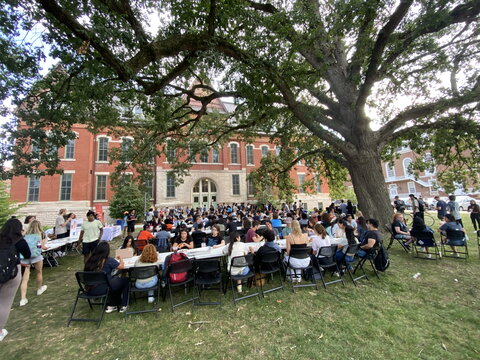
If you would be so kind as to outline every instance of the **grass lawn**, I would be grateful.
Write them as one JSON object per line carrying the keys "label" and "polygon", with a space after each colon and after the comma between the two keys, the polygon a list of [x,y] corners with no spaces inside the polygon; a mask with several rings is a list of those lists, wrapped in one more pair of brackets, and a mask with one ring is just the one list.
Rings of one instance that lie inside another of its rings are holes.
{"label": "grass lawn", "polygon": [[[44,269],[44,282],[49,288],[42,296],[36,296],[34,272],[31,277],[27,306],[19,308],[19,291],[7,325],[9,334],[0,345],[1,360],[20,359],[177,359],[441,359],[480,359],[480,330],[480,262],[476,240],[469,217],[465,214],[463,220],[468,229],[470,256],[467,262],[457,259],[443,259],[438,262],[414,259],[403,251],[397,243],[390,248],[391,266],[379,281],[371,274],[370,281],[363,279],[357,288],[348,280],[345,286],[338,284],[316,291],[310,288],[300,289],[294,295],[288,286],[286,290],[269,294],[261,301],[254,298],[243,301],[236,308],[231,301],[231,291],[226,292],[223,307],[197,307],[192,311],[189,305],[178,308],[175,314],[170,313],[169,302],[161,302],[159,312],[131,316],[126,322],[120,313],[106,314],[99,330],[93,323],[73,323],[67,329],[66,324],[77,290],[74,273],[82,268],[82,257],[73,253],[61,259],[61,267]],[[79,307],[84,315],[89,313],[87,303],[81,303]],[[138,306],[148,306],[145,300],[139,300]],[[117,247],[120,240],[112,242],[112,249]],[[417,272],[422,274],[416,279],[411,278]]]}

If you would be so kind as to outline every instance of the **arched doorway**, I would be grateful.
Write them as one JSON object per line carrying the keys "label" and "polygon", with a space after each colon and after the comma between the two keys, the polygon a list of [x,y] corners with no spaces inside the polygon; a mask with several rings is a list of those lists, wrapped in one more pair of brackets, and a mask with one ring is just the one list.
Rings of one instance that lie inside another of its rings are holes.
{"label": "arched doorway", "polygon": [[209,208],[211,205],[216,206],[217,202],[217,187],[215,183],[210,179],[206,178],[202,178],[195,183],[192,190],[192,206],[195,208],[199,207],[202,208],[204,207]]}

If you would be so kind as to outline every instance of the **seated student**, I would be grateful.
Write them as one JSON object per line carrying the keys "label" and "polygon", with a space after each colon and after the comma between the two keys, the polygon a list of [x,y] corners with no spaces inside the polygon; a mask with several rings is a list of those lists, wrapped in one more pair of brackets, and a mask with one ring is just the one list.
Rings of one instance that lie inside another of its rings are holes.
{"label": "seated student", "polygon": [[347,225],[345,228],[346,243],[339,243],[337,246],[337,251],[335,256],[337,263],[341,264],[344,259],[350,271],[352,268],[351,263],[354,259],[355,253],[349,252],[349,247],[358,243],[354,233],[355,231],[352,226]]}
{"label": "seated student", "polygon": [[148,225],[144,225],[142,231],[140,231],[137,237],[138,240],[145,240],[149,241],[152,239],[154,239],[154,237],[150,231],[149,232],[149,227]]}
{"label": "seated student", "polygon": [[281,229],[282,227],[282,222],[280,218],[279,220],[279,216],[278,213],[275,212],[272,216],[272,218],[271,223],[273,228]]}
{"label": "seated student", "polygon": [[345,216],[345,221],[348,223],[346,224],[354,228],[355,229],[357,228],[357,224],[355,220],[354,220],[352,215],[351,214],[347,214],[346,218]]}
{"label": "seated student", "polygon": [[121,249],[130,249],[132,253],[132,257],[137,255],[138,253],[138,251],[135,244],[133,236],[129,235],[127,236],[126,236],[121,247]]}
{"label": "seated student", "polygon": [[197,229],[193,231],[191,235],[194,245],[195,248],[198,248],[202,246],[203,245],[201,244],[206,242],[206,234],[203,230],[204,226],[203,223],[198,223],[196,228]]}
{"label": "seated student", "polygon": [[168,252],[170,248],[170,241],[171,237],[169,231],[167,231],[167,227],[165,224],[161,224],[161,231],[157,232],[155,238],[156,236],[157,241],[156,248],[157,246],[157,251],[161,253],[164,252]]}
{"label": "seated student", "polygon": [[331,231],[334,239],[344,239],[346,238],[345,231],[345,227],[348,226],[345,220],[339,218],[333,226]]}
{"label": "seated student", "polygon": [[292,231],[291,227],[292,219],[291,217],[287,217],[285,220],[285,222],[286,226],[282,229],[282,233],[283,237],[284,238],[289,235],[290,235]]}
{"label": "seated student", "polygon": [[278,229],[273,227],[272,224],[273,223],[269,220],[268,219],[265,223],[266,229],[264,230],[269,230],[274,232],[275,238],[275,239],[279,239],[280,238]]}
{"label": "seated student", "polygon": [[367,230],[367,225],[364,217],[362,216],[364,215],[360,215],[357,219],[357,223],[356,234],[359,241],[360,242],[362,242],[364,238],[364,236]]}
{"label": "seated student", "polygon": [[[247,244],[241,241],[240,235],[236,232],[231,232],[229,236],[230,237],[230,241],[228,249],[228,262],[227,269],[231,275],[245,275],[249,273],[249,268],[246,263],[244,267],[235,267],[231,268],[231,259],[235,257],[246,255],[250,252],[253,253],[253,247],[248,248]],[[237,282],[237,290],[240,294],[242,291],[242,287],[241,282],[239,279]]]}
{"label": "seated student", "polygon": [[[284,258],[285,263],[289,262],[292,266],[300,268],[303,267],[308,266],[311,260],[310,257],[304,259],[300,259],[293,257],[290,260],[290,250],[297,248],[306,248],[309,241],[307,234],[303,234],[300,225],[299,221],[293,219],[292,224],[292,233],[286,237],[286,254]],[[294,270],[294,274],[290,274],[291,270],[289,268],[287,273],[291,278],[291,282],[301,282],[301,271]]]}
{"label": "seated student", "polygon": [[[455,219],[454,215],[450,214],[446,214],[444,218],[445,222],[439,229],[439,232],[443,233],[445,236],[448,229],[453,230],[461,231],[465,233],[464,229],[463,229],[461,224]],[[465,243],[465,238],[462,239],[464,240],[450,240],[447,236],[447,240],[446,244],[451,246],[453,253],[453,255],[458,257],[459,255],[457,251],[455,246],[463,246]]]}
{"label": "seated student", "polygon": [[[109,244],[102,240],[94,249],[90,256],[87,260],[84,267],[84,271],[102,271],[106,273],[110,290],[110,299],[108,300],[106,312],[110,313],[114,311],[119,307],[119,312],[125,312],[127,308],[127,303],[129,288],[129,279],[126,277],[112,277],[112,271],[116,269],[120,270],[124,268],[124,263],[122,257],[118,256],[117,260],[109,256],[110,250]],[[105,288],[98,286],[88,291],[89,294],[94,295],[100,294],[105,292]]]}
{"label": "seated student", "polygon": [[207,241],[206,245],[215,248],[226,245],[224,240],[221,236],[220,233],[220,229],[218,225],[213,225],[212,228],[212,232],[211,234],[207,236]]}
{"label": "seated student", "polygon": [[[153,244],[149,244],[145,246],[145,247],[139,259],[137,259],[134,265],[136,267],[142,267],[155,265],[158,261],[158,257],[157,253],[156,248]],[[134,286],[140,289],[149,288],[157,285],[158,281],[158,276],[154,276],[144,279],[137,279]],[[153,304],[154,300],[154,291],[149,289],[148,294],[148,302]]]}
{"label": "seated student", "polygon": [[318,252],[318,250],[322,247],[330,246],[331,242],[331,238],[326,232],[325,228],[320,223],[316,223],[313,229],[314,235],[309,238],[312,242],[312,249],[313,255],[317,256]]}
{"label": "seated student", "polygon": [[265,240],[265,244],[258,249],[255,255],[255,269],[259,269],[261,265],[262,257],[269,253],[276,252],[282,253],[281,252],[281,250],[279,246],[274,242],[275,238],[275,235],[273,231],[269,230],[265,230],[264,235]]}
{"label": "seated student", "polygon": [[[422,218],[420,217],[414,217],[411,230],[413,232],[428,232],[432,234],[435,232],[430,228],[431,227],[426,226]],[[423,247],[419,250],[427,252],[427,258],[431,258],[431,254],[429,254],[429,247]],[[423,245],[422,240],[417,240],[417,244],[421,246]]]}
{"label": "seated student", "polygon": [[254,242],[258,242],[264,239],[263,238],[263,237],[257,234],[256,231],[259,229],[260,225],[260,221],[256,220],[254,220],[252,226],[247,232],[246,236],[245,237],[245,243]]}
{"label": "seated student", "polygon": [[363,241],[361,243],[360,248],[357,253],[357,256],[364,258],[368,254],[370,250],[378,245],[381,241],[381,235],[378,229],[379,222],[375,219],[368,219],[366,223],[367,223],[367,228],[369,230],[365,233]]}
{"label": "seated student", "polygon": [[182,230],[181,228],[179,235],[173,239],[172,247],[175,247],[179,249],[184,249],[184,248],[188,249],[192,249],[194,248],[194,244],[192,239],[187,229],[183,228]]}
{"label": "seated student", "polygon": [[404,220],[404,215],[401,213],[396,213],[393,218],[393,221],[391,227],[394,238],[408,240],[404,242],[404,245],[408,245],[412,242],[410,234]]}

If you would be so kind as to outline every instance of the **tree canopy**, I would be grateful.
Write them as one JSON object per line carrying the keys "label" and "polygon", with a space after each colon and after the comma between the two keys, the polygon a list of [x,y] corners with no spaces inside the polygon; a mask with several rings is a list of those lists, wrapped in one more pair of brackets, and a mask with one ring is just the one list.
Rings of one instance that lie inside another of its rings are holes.
{"label": "tree canopy", "polygon": [[[467,178],[478,183],[480,66],[478,61],[480,52],[479,0],[399,0],[296,1],[202,0],[51,0],[2,0],[1,15],[2,74],[0,82],[4,96],[14,96],[20,107],[16,115],[30,127],[19,129],[15,122],[7,130],[8,140],[4,160],[13,160],[15,166],[9,175],[42,169],[52,174],[58,166],[53,149],[64,145],[73,135],[69,130],[74,123],[87,124],[93,131],[106,128],[113,132],[135,134],[131,166],[143,166],[166,148],[155,146],[169,139],[174,147],[200,152],[207,146],[215,146],[233,133],[247,138],[266,132],[282,149],[279,157],[263,161],[271,184],[287,189],[293,186],[287,170],[303,157],[313,171],[326,175],[332,184],[339,184],[348,169],[360,206],[367,214],[384,220],[390,209],[380,161],[393,158],[395,147],[406,142],[416,151],[430,154],[431,163],[419,161],[413,165],[420,170],[440,161],[448,167],[440,178],[446,185]],[[207,106],[214,98],[233,97],[238,105],[230,118],[207,112]],[[47,55],[59,61],[56,69],[43,78],[38,77],[38,60]],[[41,28],[43,49],[18,38],[34,26]],[[23,151],[32,141],[37,154]],[[179,172],[186,171],[188,164],[176,164]],[[199,106],[190,106],[193,99]]]}

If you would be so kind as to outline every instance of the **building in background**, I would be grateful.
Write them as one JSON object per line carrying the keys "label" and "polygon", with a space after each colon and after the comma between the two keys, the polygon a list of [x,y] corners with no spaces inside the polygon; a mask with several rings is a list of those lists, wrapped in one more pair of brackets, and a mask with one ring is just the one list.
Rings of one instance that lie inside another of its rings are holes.
{"label": "building in background", "polygon": [[[66,208],[70,211],[83,216],[89,208],[103,213],[107,222],[113,222],[108,216],[109,202],[113,196],[110,178],[115,169],[115,164],[109,164],[109,154],[113,148],[128,146],[134,139],[130,137],[113,138],[105,132],[93,134],[83,125],[77,124],[72,129],[77,135],[77,139],[69,141],[66,147],[58,150],[61,159],[60,166],[63,171],[63,175],[44,176],[14,177],[11,182],[11,200],[27,204],[19,210],[20,214],[35,214],[43,224],[53,224],[59,208]],[[217,150],[212,148],[197,156],[182,184],[176,186],[175,179],[167,174],[171,168],[165,156],[158,157],[152,165],[152,177],[148,183],[151,193],[146,206],[154,205],[158,207],[186,206],[205,207],[219,203],[253,203],[257,201],[253,184],[246,179],[249,173],[258,168],[263,157],[281,150],[270,143],[268,137],[259,136],[252,143],[246,143],[233,137]],[[316,175],[310,173],[304,163],[300,162],[289,173],[299,188],[295,199],[309,208],[327,206],[330,200],[326,181],[317,181],[316,194],[307,194],[303,191],[302,184]],[[228,113],[234,110],[234,104],[216,100],[211,106],[216,108],[220,113]]]}

